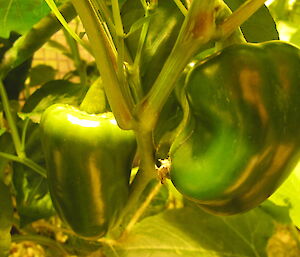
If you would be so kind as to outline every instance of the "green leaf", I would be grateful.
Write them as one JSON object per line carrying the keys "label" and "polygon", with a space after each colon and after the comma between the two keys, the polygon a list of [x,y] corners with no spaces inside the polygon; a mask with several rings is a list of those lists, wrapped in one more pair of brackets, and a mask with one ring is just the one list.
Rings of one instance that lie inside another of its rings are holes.
{"label": "green leaf", "polygon": [[43,64],[39,65],[38,65],[31,68],[29,75],[30,83],[29,81],[30,86],[35,86],[44,84],[49,81],[54,80],[56,72],[56,70],[51,66]]}
{"label": "green leaf", "polygon": [[[24,89],[25,80],[26,80],[29,70],[31,66],[32,58],[29,58],[26,60],[18,66],[8,72],[8,73],[4,79],[3,82],[9,99],[13,99],[18,100],[20,92]],[[12,47],[14,43],[20,36],[20,35],[14,32],[10,33],[10,34],[8,39],[0,38],[0,62],[5,53]]]}
{"label": "green leaf", "polygon": [[194,207],[185,207],[185,208],[166,211],[158,215],[146,218],[134,227],[132,231],[117,244],[106,248],[106,255],[109,257],[117,256],[122,257],[138,257],[142,256],[161,257],[175,257],[179,256],[198,257],[262,257],[266,256],[266,248],[268,240],[271,236],[273,231],[273,224],[269,217],[261,211],[256,209],[244,214],[227,217],[219,217],[210,215],[204,212],[200,208]]}
{"label": "green leaf", "polygon": [[271,201],[276,204],[280,206],[285,206],[289,207],[289,210],[290,216],[295,226],[296,225],[299,229],[300,227],[300,161],[294,170],[288,178],[277,190],[269,199]]}
{"label": "green leaf", "polygon": [[56,103],[61,103],[73,105],[78,106],[81,102],[85,95],[87,91],[88,87],[77,84],[64,80],[55,80],[47,83],[33,93],[26,102],[24,106],[22,111],[23,113],[22,117],[25,116],[29,117],[35,122],[39,122],[41,115],[45,110],[48,107]]}
{"label": "green leaf", "polygon": [[0,37],[8,38],[10,31],[14,31],[23,34],[28,31],[31,27],[43,17],[48,14],[50,10],[44,0],[0,0]]}
{"label": "green leaf", "polygon": [[[1,135],[0,136],[0,152],[2,152],[12,154],[14,153],[14,147],[12,139],[10,134],[6,132],[5,132]],[[2,157],[0,157],[0,181],[4,176],[4,174],[5,168],[9,161],[6,159]]]}
{"label": "green leaf", "polygon": [[265,200],[258,208],[262,209],[265,213],[266,213],[275,221],[281,224],[292,224],[292,221],[289,215],[289,207],[287,206],[280,206],[275,204],[271,201],[269,200]]}
{"label": "green leaf", "polygon": [[[82,238],[76,237],[78,236],[69,235],[67,240],[64,244],[64,248],[67,250],[70,255],[75,256],[73,255],[80,256],[88,256],[93,252],[97,251],[98,249],[102,247],[102,244],[99,242],[91,240],[86,240]],[[93,256],[96,257],[102,257],[98,255],[92,255],[91,257]]]}
{"label": "green leaf", "polygon": [[[51,216],[55,213],[50,196],[46,179],[22,164],[18,163],[13,163],[13,183],[16,193],[17,210],[20,217],[20,225],[23,226],[42,218],[47,218]],[[25,149],[27,157],[44,167],[45,163],[43,153],[41,149],[40,132],[37,124],[30,123],[27,130],[26,147]]]}
{"label": "green leaf", "polygon": [[7,256],[10,248],[11,238],[10,232],[13,221],[13,208],[11,196],[9,188],[1,181],[0,182],[0,257],[4,257]]}
{"label": "green leaf", "polygon": [[145,23],[150,21],[151,17],[152,16],[147,16],[149,17],[143,17],[139,19],[133,24],[132,25],[130,28],[129,32],[126,35],[127,38],[129,36],[141,28]]}
{"label": "green leaf", "polygon": [[[245,37],[248,42],[260,42],[280,39],[277,31],[275,22],[266,6],[262,6],[259,10],[250,17],[246,22],[242,24],[241,29]],[[247,1],[245,0],[223,0],[229,6],[232,11],[236,10],[240,5]]]}

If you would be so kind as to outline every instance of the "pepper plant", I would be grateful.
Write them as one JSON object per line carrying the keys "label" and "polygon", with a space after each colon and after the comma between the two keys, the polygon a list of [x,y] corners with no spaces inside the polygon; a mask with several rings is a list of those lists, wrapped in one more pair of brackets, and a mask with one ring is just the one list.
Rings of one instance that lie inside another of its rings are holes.
{"label": "pepper plant", "polygon": [[[263,0],[72,0],[8,1],[0,0],[1,27],[0,64],[0,256],[15,256],[29,241],[32,248],[46,256],[221,256],[300,256],[299,176],[300,132],[300,54],[297,24],[299,18],[297,1],[276,0],[266,6]],[[46,43],[66,55],[74,64],[75,70],[65,75],[63,79],[54,79],[55,70],[47,65],[33,65],[34,54]],[[50,38],[59,30],[63,31],[67,46]],[[84,31],[73,30],[68,24],[71,20],[83,25]],[[95,61],[82,59],[81,49],[87,51]],[[289,242],[279,247],[283,233]]]}

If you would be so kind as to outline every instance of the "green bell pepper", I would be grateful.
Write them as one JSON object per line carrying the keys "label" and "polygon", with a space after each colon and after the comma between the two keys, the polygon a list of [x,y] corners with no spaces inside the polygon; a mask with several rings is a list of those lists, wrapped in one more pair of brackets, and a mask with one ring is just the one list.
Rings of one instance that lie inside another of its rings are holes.
{"label": "green bell pepper", "polygon": [[299,131],[300,117],[300,50],[294,46],[280,41],[271,41],[259,44],[243,44],[231,46],[198,63],[188,76],[186,90],[187,97],[190,105],[191,119],[184,132],[186,137],[176,144],[171,153],[171,179],[177,189],[188,198],[196,202],[207,211],[215,214],[224,215],[234,214],[246,211],[257,206],[271,195],[292,171],[299,159],[300,149],[300,135]]}
{"label": "green bell pepper", "polygon": [[127,201],[129,193],[129,180],[132,162],[136,151],[136,143],[134,133],[130,131],[120,130],[111,112],[107,113],[94,115],[86,113],[68,105],[56,104],[47,109],[42,116],[40,124],[42,135],[42,142],[46,160],[48,181],[50,193],[55,209],[59,215],[71,228],[74,232],[84,237],[98,237],[104,235],[116,219],[120,211]]}
{"label": "green bell pepper", "polygon": [[[184,19],[184,17],[174,2],[169,0],[167,1],[157,1],[153,8],[149,10],[148,18],[150,19],[146,22],[149,22],[146,36],[144,40],[140,58],[140,76],[144,92],[148,92],[161,70],[174,45]],[[124,29],[127,33],[140,19],[144,18],[145,12],[140,0],[131,0],[125,2],[122,8],[121,12]],[[126,37],[125,42],[131,56],[134,59],[141,44],[140,39],[141,30],[138,30]],[[155,1],[151,4],[153,5]]]}

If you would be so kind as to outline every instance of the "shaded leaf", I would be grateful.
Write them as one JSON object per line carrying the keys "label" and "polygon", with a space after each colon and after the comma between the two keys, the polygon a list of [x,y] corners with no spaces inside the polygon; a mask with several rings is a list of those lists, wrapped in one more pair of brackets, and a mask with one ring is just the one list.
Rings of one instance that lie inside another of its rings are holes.
{"label": "shaded leaf", "polygon": [[11,196],[9,188],[1,181],[0,182],[0,257],[8,256],[7,255],[10,248],[11,238],[10,232],[13,221],[13,208]]}
{"label": "shaded leaf", "polygon": [[38,65],[31,68],[29,75],[30,82],[29,83],[30,86],[34,86],[41,85],[54,79],[55,78],[56,70],[51,66],[43,64],[39,65]]}
{"label": "shaded leaf", "polygon": [[[28,73],[29,70],[31,66],[32,58],[29,58],[26,60],[18,66],[13,69],[9,71],[5,78],[4,77],[3,83],[5,87],[9,99],[15,99],[15,100],[19,99],[19,95],[20,93],[24,88],[25,81],[27,77]],[[20,36],[20,35],[14,32],[10,33],[10,34],[8,39],[0,38],[0,62],[7,50],[8,50],[12,47],[14,43]]]}
{"label": "shaded leaf", "polygon": [[[51,216],[55,213],[50,196],[46,179],[22,164],[18,163],[13,163],[13,183],[15,188],[16,194],[17,211],[18,211],[20,218],[20,225],[23,226],[42,218],[47,218]],[[45,167],[45,162],[43,153],[41,149],[40,132],[37,124],[31,123],[28,128],[26,142],[26,146],[25,150],[28,157],[43,167]]]}
{"label": "shaded leaf", "polygon": [[[0,152],[12,154],[14,153],[14,147],[12,139],[10,134],[5,132],[1,135],[0,133]],[[7,159],[0,156],[0,180],[2,179],[4,175],[3,175],[5,168],[9,161]],[[1,128],[0,130],[1,132]]]}
{"label": "shaded leaf", "polygon": [[[70,235],[69,235],[67,240],[64,244],[64,248],[73,256],[73,255],[80,256],[86,256],[96,251],[103,246],[102,245],[102,244],[96,241],[90,240],[86,240],[82,238],[77,237]],[[98,254],[97,257],[99,257]]]}
{"label": "shaded leaf", "polygon": [[147,16],[149,17],[143,17],[139,19],[134,23],[132,25],[130,28],[129,32],[127,34],[126,32],[126,37],[130,36],[133,33],[140,29],[145,23],[150,21],[151,17],[152,16]]}
{"label": "shaded leaf", "polygon": [[77,84],[64,80],[55,80],[47,83],[37,90],[29,97],[24,106],[22,112],[25,113],[36,122],[39,122],[40,116],[44,112],[46,108],[56,103],[68,104],[78,106],[81,102],[87,91],[88,87]]}
{"label": "shaded leaf", "polygon": [[[247,21],[242,24],[241,29],[245,37],[248,42],[260,42],[280,39],[277,31],[275,22],[266,6],[263,6],[255,12]],[[247,1],[245,0],[223,0],[229,6],[232,11],[236,10],[240,5]]]}
{"label": "shaded leaf", "polygon": [[287,206],[280,206],[275,204],[271,201],[269,200],[265,200],[258,208],[262,209],[265,213],[266,213],[275,221],[282,224],[292,224],[292,221],[289,214],[289,207]]}
{"label": "shaded leaf", "polygon": [[261,257],[266,256],[266,248],[268,240],[272,236],[273,224],[269,217],[258,209],[253,210],[245,214],[237,215],[229,217],[219,217],[208,214],[196,207],[189,206],[181,209],[171,210],[166,211],[158,215],[146,218],[141,222],[124,238],[115,246],[107,247],[106,252],[108,257],[116,256],[123,257],[149,256],[154,257],[175,257],[179,256],[200,257],[253,257]]}

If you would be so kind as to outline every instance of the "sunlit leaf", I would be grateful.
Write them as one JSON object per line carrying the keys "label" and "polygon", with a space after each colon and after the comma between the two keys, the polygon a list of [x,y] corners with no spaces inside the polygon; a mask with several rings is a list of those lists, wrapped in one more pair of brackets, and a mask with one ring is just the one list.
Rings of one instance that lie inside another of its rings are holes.
{"label": "sunlit leaf", "polygon": [[26,32],[38,21],[47,14],[50,10],[44,0],[0,0],[0,37],[5,37],[6,39],[9,35],[10,31],[14,31],[22,34]]}

